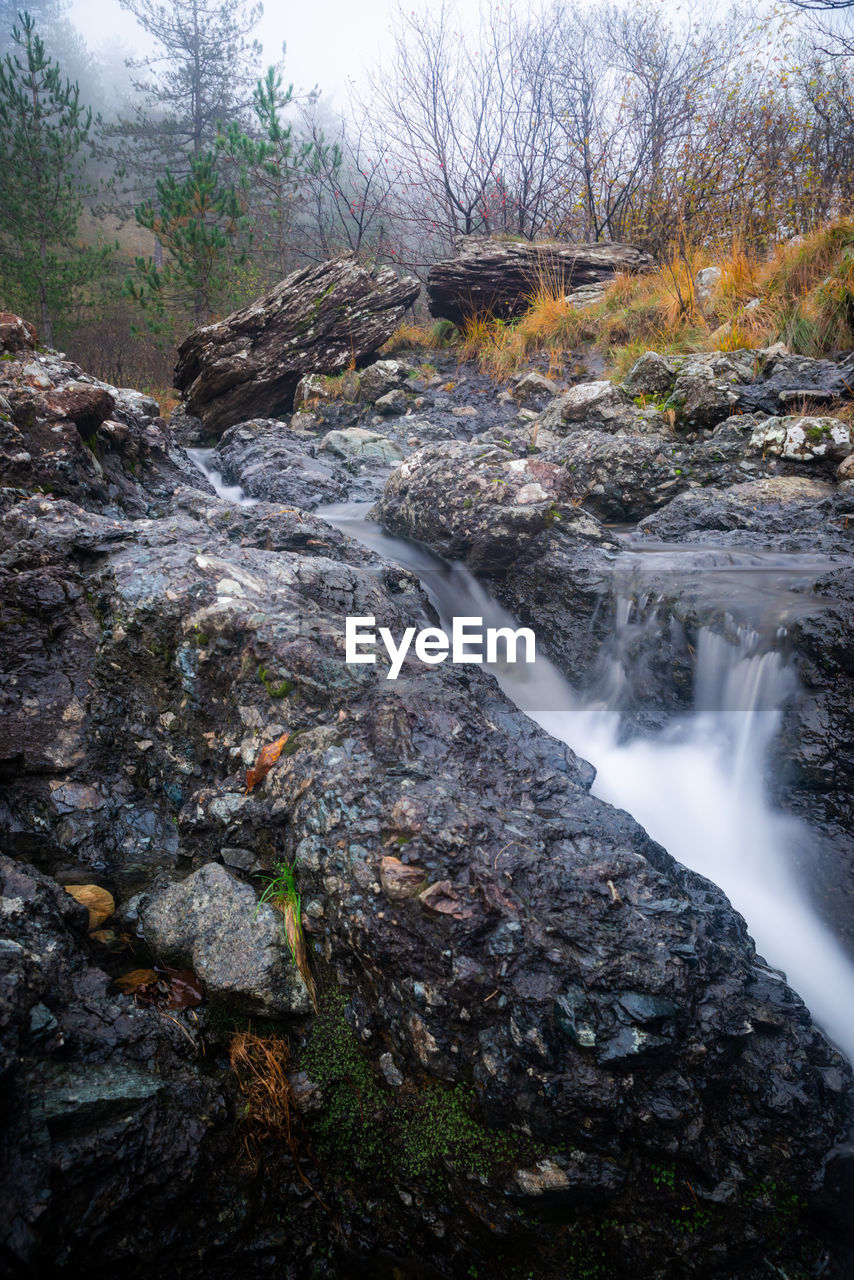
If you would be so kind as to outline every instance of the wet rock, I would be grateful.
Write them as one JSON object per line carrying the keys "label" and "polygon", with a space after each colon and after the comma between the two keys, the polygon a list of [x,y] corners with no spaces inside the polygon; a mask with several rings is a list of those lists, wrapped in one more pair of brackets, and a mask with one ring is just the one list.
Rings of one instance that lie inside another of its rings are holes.
{"label": "wet rock", "polygon": [[[486,1221],[547,1280],[563,1277],[578,1228],[575,1214],[535,1233],[517,1214],[522,1199],[573,1196],[597,1224],[607,1214],[621,1263],[654,1269],[665,1252],[682,1274],[701,1274],[713,1252],[723,1271],[760,1264],[772,1211],[726,1200],[721,1215],[682,1237],[638,1173],[637,1158],[672,1165],[703,1203],[726,1179],[745,1187],[769,1178],[806,1197],[825,1175],[828,1152],[849,1127],[847,1067],[816,1031],[796,994],[760,969],[744,923],[717,888],[679,866],[627,816],[589,794],[594,770],[514,708],[482,668],[424,665],[410,655],[393,682],[386,663],[347,665],[342,654],[344,618],[370,615],[394,634],[437,621],[415,576],[368,553],[318,518],[271,503],[241,509],[181,485],[162,516],[108,519],[65,500],[16,499],[0,520],[0,566],[25,618],[5,654],[16,747],[4,757],[3,838],[50,864],[101,861],[112,878],[146,865],[139,915],[152,911],[166,954],[207,964],[228,993],[239,956],[248,973],[270,973],[256,946],[255,891],[209,860],[219,850],[257,851],[262,865],[293,864],[305,908],[306,939],[379,1095],[384,1124],[389,1060],[418,1096],[445,1098],[476,1084],[476,1124],[514,1153],[472,1177],[470,1160],[443,1156],[441,1190],[411,1169],[388,1217],[382,1187],[359,1230],[386,1248],[423,1240],[444,1270],[494,1263],[496,1232],[480,1233]],[[218,1052],[199,1060],[179,1027],[115,994],[84,957],[78,992],[51,996],[58,955],[82,946],[87,914],[56,886],[47,935],[11,934],[13,944],[44,956],[12,990],[23,1036],[5,1059],[35,1105],[41,1077],[18,1067],[19,1055],[150,1071],[169,1086],[143,1100],[138,1080],[125,1076],[130,1119],[89,1148],[83,1131],[45,1163],[37,1123],[11,1131],[13,1211],[13,1252],[38,1273],[91,1258],[93,1238],[105,1263],[136,1278],[172,1267],[189,1277],[252,1273],[261,1239],[273,1241],[257,1269],[314,1256],[299,1226],[316,1210],[270,1146],[263,1179],[238,1194],[233,1113],[219,1103]],[[600,467],[622,456],[634,492],[662,498],[665,464],[651,487],[629,455],[650,440],[580,429],[540,454],[521,439],[444,443],[404,462],[388,483],[402,521],[492,566],[504,599],[525,601],[573,661],[610,627],[602,586],[617,548],[612,534],[577,503],[592,476],[572,472],[569,445],[596,437]],[[324,1169],[324,1196],[357,1174],[374,1196],[363,1147],[351,1138]],[[290,1212],[284,1237],[246,1228],[247,1206],[269,1186]],[[291,735],[273,769],[247,796],[244,776],[263,744]],[[742,442],[721,440],[697,467],[706,479],[743,461]],[[7,881],[6,926],[28,919],[30,888]],[[414,892],[395,901],[390,849],[420,877]],[[73,752],[46,755],[68,707]],[[847,651],[841,618],[836,641],[840,671]],[[624,503],[604,478],[605,505]],[[303,1043],[309,1015],[291,1014]],[[107,1179],[91,1185],[89,1155]],[[60,1195],[43,1214],[42,1187]],[[397,1144],[383,1141],[383,1158],[398,1160]],[[246,944],[231,945],[232,930],[246,927]],[[530,1172],[527,1193],[512,1171]],[[176,883],[177,868],[202,868]]]}
{"label": "wet rock", "polygon": [[785,414],[793,405],[804,411],[804,406],[810,403],[821,405],[836,399],[850,399],[854,376],[854,356],[848,356],[839,363],[790,354],[785,352],[778,352],[767,359],[754,378],[739,393],[739,404],[747,412],[760,410],[773,415]]}
{"label": "wet rock", "polygon": [[579,424],[608,431],[631,430],[638,424],[644,422],[642,415],[625,392],[607,380],[578,384],[558,399],[545,411],[540,420],[544,428],[562,433],[573,429]]}
{"label": "wet rock", "polygon": [[186,409],[181,405],[177,405],[171,412],[169,420],[169,426],[175,440],[181,445],[188,448],[204,445],[207,437],[201,419],[187,413]]}
{"label": "wet rock", "polygon": [[305,369],[334,375],[346,369],[352,360],[362,361],[389,338],[405,311],[417,296],[421,286],[410,277],[399,277],[388,267],[371,274],[348,256],[295,271],[262,298],[216,324],[197,329],[180,345],[174,383],[184,393],[187,411],[203,420],[207,431],[218,435],[231,425],[254,416],[267,417],[292,410],[294,393]]}
{"label": "wet rock", "polygon": [[377,413],[384,415],[398,416],[406,412],[408,405],[407,397],[403,390],[396,389],[386,393],[378,398],[374,403],[374,407]]}
{"label": "wet rock", "polygon": [[551,399],[559,394],[559,385],[551,379],[534,371],[529,371],[514,381],[514,390],[517,398],[523,402],[532,401],[540,402],[545,399]]}
{"label": "wet rock", "polygon": [[617,271],[647,271],[654,265],[651,256],[633,246],[615,243],[580,244],[536,243],[491,240],[488,236],[460,236],[456,242],[457,257],[434,264],[428,273],[427,290],[431,315],[460,324],[471,315],[487,313],[506,318],[521,314],[527,307],[530,296],[542,278],[561,283],[567,292],[573,287],[600,283],[613,277]]}
{"label": "wet rock", "polygon": [[216,454],[223,477],[228,483],[240,485],[247,496],[280,502],[307,510],[325,502],[341,501],[346,495],[346,476],[332,457],[318,457],[318,443],[275,420],[257,419],[236,425],[224,433],[216,447]]}
{"label": "wet rock", "polygon": [[400,446],[385,436],[362,428],[350,428],[345,430],[329,432],[323,439],[320,446],[323,450],[347,461],[363,459],[388,463],[400,461],[404,455]]}
{"label": "wet rock", "polygon": [[807,462],[815,459],[842,460],[854,451],[854,428],[838,419],[830,417],[803,417],[788,416],[769,418],[755,428],[750,437],[750,444],[756,450],[789,459]]}
{"label": "wet rock", "polygon": [[293,963],[284,935],[282,917],[268,904],[259,905],[255,891],[218,864],[209,864],[168,889],[144,898],[140,908],[141,928],[154,955],[169,965],[192,968],[202,981],[208,998],[246,1013],[268,1016],[306,1014],[312,1007],[303,979]]}
{"label": "wet rock", "polygon": [[639,526],[639,534],[667,541],[700,541],[711,531],[729,532],[737,530],[760,536],[763,546],[770,546],[772,538],[779,549],[827,546],[826,538],[833,533],[834,487],[830,482],[799,476],[777,476],[740,483],[723,489],[712,487],[696,489],[678,495],[658,512],[645,518]]}
{"label": "wet rock", "polygon": [[684,357],[673,362],[677,367],[677,373],[665,405],[674,409],[680,421],[693,428],[714,426],[730,415],[736,406],[743,404],[740,387],[753,379],[755,370],[752,356],[748,353],[713,353],[706,355]]}
{"label": "wet rock", "polygon": [[5,352],[10,352],[14,353],[32,351],[35,347],[37,337],[35,328],[20,317],[11,312],[1,312],[0,317],[0,349]]}
{"label": "wet rock", "polygon": [[405,363],[395,360],[380,360],[368,365],[359,373],[359,393],[362,399],[373,404],[387,394],[406,385],[410,369]]}
{"label": "wet rock", "polygon": [[392,902],[403,901],[418,894],[425,885],[426,873],[422,868],[404,863],[392,856],[384,856],[380,864],[380,879],[383,891]]}
{"label": "wet rock", "polygon": [[646,352],[632,367],[623,383],[623,389],[631,396],[654,396],[669,393],[676,376],[676,368],[668,359],[655,352]]}
{"label": "wet rock", "polygon": [[[535,455],[516,457],[512,446],[474,442],[441,444],[423,448],[406,460],[390,477],[374,515],[393,530],[424,541],[451,559],[464,559],[468,565],[492,574],[513,563],[528,542],[552,527],[556,534],[569,526],[584,528],[584,515],[568,506],[573,493],[572,475],[560,462]],[[602,537],[597,521],[587,520],[589,536],[595,539]]]}
{"label": "wet rock", "polygon": [[5,408],[0,411],[0,486],[68,498],[90,509],[117,514],[144,515],[164,506],[183,477],[186,460],[174,453],[167,425],[148,413],[157,404],[143,396],[114,388],[84,375],[78,366],[50,352],[28,361],[29,351],[0,363],[0,399]]}

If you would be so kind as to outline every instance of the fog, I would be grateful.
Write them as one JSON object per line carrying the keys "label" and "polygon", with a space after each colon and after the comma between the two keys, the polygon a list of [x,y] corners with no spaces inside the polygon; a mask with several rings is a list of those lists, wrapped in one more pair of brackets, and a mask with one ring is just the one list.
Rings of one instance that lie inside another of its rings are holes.
{"label": "fog", "polygon": [[[398,0],[362,0],[357,5],[343,0],[323,0],[313,5],[291,6],[268,2],[256,32],[264,47],[263,66],[279,61],[286,44],[285,77],[299,90],[308,90],[316,85],[327,98],[341,97],[349,80],[362,81],[365,67],[381,60],[390,47],[389,29]],[[117,0],[73,0],[67,15],[90,46],[99,50],[116,43],[126,46],[129,54],[140,52],[144,48],[145,36],[133,17],[122,10]],[[475,26],[479,0],[457,0],[456,9],[459,18]]]}

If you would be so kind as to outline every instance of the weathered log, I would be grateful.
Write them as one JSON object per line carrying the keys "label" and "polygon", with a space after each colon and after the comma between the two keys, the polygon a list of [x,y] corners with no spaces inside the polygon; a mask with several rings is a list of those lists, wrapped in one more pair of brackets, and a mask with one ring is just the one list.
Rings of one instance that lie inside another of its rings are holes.
{"label": "weathered log", "polygon": [[565,292],[608,280],[618,271],[650,271],[655,265],[651,255],[632,245],[616,243],[581,244],[498,241],[482,236],[461,236],[456,241],[458,256],[435,264],[427,276],[427,288],[430,313],[459,325],[472,316],[486,314],[507,319],[523,314],[532,294],[542,285]]}
{"label": "weathered log", "polygon": [[420,283],[385,267],[372,274],[348,255],[291,273],[268,294],[217,323],[194,330],[179,347],[174,383],[184,394],[186,411],[202,420],[206,429],[216,435],[240,421],[291,411],[296,384],[306,372],[338,373],[375,352],[391,335],[405,311],[419,294]]}

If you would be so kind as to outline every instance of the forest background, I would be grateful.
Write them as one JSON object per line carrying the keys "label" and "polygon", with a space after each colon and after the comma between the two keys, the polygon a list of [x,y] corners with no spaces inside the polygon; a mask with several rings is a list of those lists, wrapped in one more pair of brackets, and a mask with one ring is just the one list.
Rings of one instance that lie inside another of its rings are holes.
{"label": "forest background", "polygon": [[484,6],[475,20],[448,4],[429,10],[398,9],[378,63],[328,100],[322,86],[298,87],[300,74],[283,58],[268,66],[258,39],[261,5],[195,0],[119,0],[138,37],[138,56],[108,38],[93,50],[76,30],[64,0],[31,0],[28,11],[4,0],[0,20],[0,305],[34,321],[42,338],[112,384],[168,389],[176,344],[193,328],[241,306],[302,265],[350,251],[368,265],[392,263],[423,278],[432,263],[453,253],[456,236],[474,233],[527,240],[628,241],[651,251],[660,262],[692,263],[697,255],[770,259],[776,248],[850,216],[854,181],[854,32],[850,4],[728,8],[709,16],[653,1],[589,6],[563,2],[525,10],[510,0]]}

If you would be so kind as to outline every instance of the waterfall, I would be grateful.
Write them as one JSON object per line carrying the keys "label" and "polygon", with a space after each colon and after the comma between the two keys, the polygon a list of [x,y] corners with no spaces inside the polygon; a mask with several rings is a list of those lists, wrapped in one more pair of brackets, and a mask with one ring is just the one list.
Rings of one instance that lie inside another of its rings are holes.
{"label": "waterfall", "polygon": [[192,462],[213,487],[217,495],[221,498],[239,505],[248,506],[256,505],[259,500],[255,498],[247,497],[240,485],[228,485],[224,482],[221,472],[212,465],[216,458],[214,449],[189,448],[185,451]]}
{"label": "waterfall", "polygon": [[[644,554],[615,568],[615,625],[612,641],[599,657],[598,678],[587,694],[579,694],[541,652],[533,665],[498,664],[490,668],[506,695],[535,721],[597,768],[593,794],[629,813],[680,862],[720,886],[743,916],[764,960],[784,972],[826,1034],[854,1063],[854,963],[811,905],[808,889],[795,877],[794,851],[812,845],[813,835],[805,824],[774,809],[765,782],[766,761],[786,704],[798,684],[783,647],[786,620],[815,606],[805,595],[787,589],[793,573],[814,571],[815,558],[694,548],[645,548]],[[631,684],[639,643],[664,626],[660,596],[637,575],[653,561],[684,575],[685,552],[693,556],[685,587],[696,598],[698,569],[706,591],[705,606],[716,622],[699,630],[694,661],[694,707],[673,717],[656,735],[625,739],[621,731],[620,699]],[[416,573],[448,631],[454,616],[480,616],[485,627],[516,627],[516,621],[462,565],[446,563],[421,544],[393,536],[366,518],[370,503],[339,503],[317,508],[317,514],[379,555]],[[238,486],[227,486],[211,464],[212,450],[186,451],[223,499],[253,505]]]}
{"label": "waterfall", "polygon": [[[807,890],[794,875],[794,851],[813,842],[807,825],[774,809],[767,791],[764,768],[787,701],[798,685],[783,649],[786,618],[811,607],[806,597],[786,591],[779,580],[815,567],[813,558],[791,563],[783,575],[782,557],[750,553],[736,566],[726,552],[726,572],[709,586],[714,594],[743,617],[752,610],[756,626],[718,610],[721,629],[702,627],[696,644],[693,710],[674,716],[657,735],[624,739],[616,703],[632,678],[631,663],[639,630],[663,625],[655,592],[637,592],[635,576],[616,577],[616,624],[613,644],[601,655],[599,678],[587,696],[574,691],[560,671],[540,652],[533,666],[501,664],[491,669],[506,695],[548,732],[595,766],[594,795],[628,812],[681,863],[718,884],[746,920],[758,950],[768,964],[782,970],[829,1038],[854,1062],[854,962],[814,910]],[[480,616],[487,627],[517,626],[516,621],[461,564],[448,565],[420,544],[392,536],[366,518],[369,503],[321,507],[316,513],[378,553],[417,573],[447,630],[454,616]],[[738,592],[728,579],[738,575]]]}

